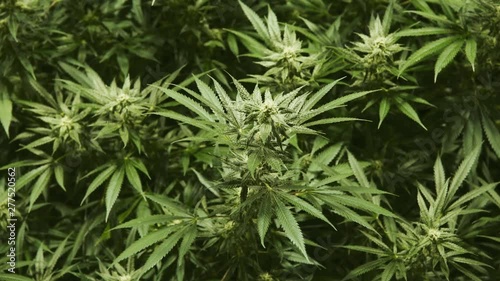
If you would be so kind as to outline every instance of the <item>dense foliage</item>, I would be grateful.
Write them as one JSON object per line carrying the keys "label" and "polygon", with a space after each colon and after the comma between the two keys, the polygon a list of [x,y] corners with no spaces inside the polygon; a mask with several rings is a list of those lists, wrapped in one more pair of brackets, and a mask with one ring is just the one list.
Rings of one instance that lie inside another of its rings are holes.
{"label": "dense foliage", "polygon": [[[124,281],[141,280],[275,280],[458,280],[498,280],[500,273],[500,196],[496,189],[500,179],[500,3],[495,0],[244,0],[106,0],[4,0],[0,2],[0,194],[1,280],[17,281],[88,280]],[[4,243],[12,233],[8,219],[16,217],[15,243]],[[15,245],[15,274],[7,255]],[[15,184],[15,195],[7,188]]]}

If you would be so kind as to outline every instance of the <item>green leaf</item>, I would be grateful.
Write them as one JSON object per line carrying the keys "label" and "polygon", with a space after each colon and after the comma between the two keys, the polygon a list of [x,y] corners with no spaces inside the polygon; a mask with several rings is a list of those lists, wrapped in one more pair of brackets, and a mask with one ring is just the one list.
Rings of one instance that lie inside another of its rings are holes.
{"label": "green leaf", "polygon": [[[81,204],[83,204],[83,200],[84,202],[90,194],[91,194],[111,176],[117,168],[117,166],[115,165],[110,165],[107,169],[100,173],[90,184],[87,189],[87,191],[83,199],[82,200]],[[96,168],[96,170],[102,167],[104,166]]]}
{"label": "green leaf", "polygon": [[21,150],[34,148],[45,144],[50,142],[54,141],[55,138],[51,136],[46,136],[32,142],[25,146],[24,146],[20,149],[17,150],[20,151],[22,151]]}
{"label": "green leaf", "polygon": [[30,197],[30,202],[28,210],[30,213],[33,206],[33,205],[38,198],[45,189],[49,186],[50,180],[52,176],[53,171],[49,168],[47,168],[40,176],[35,183],[31,192]]}
{"label": "green leaf", "polygon": [[219,112],[223,112],[223,107],[219,99],[211,88],[206,84],[197,78],[195,76],[195,81],[199,91],[204,98],[208,101],[210,102],[210,106],[216,108],[216,110],[212,109],[214,113]]}
{"label": "green leaf", "polygon": [[375,229],[366,221],[367,220],[352,210],[341,204],[341,203],[337,202],[334,196],[318,195],[317,197],[321,200],[327,204],[332,207],[331,211],[347,219],[347,220],[355,222],[373,231],[375,231]]}
{"label": "green leaf", "polygon": [[436,189],[438,193],[444,188],[445,181],[446,181],[444,169],[440,158],[439,155],[436,160],[433,168],[434,172],[434,178]]}
{"label": "green leaf", "polygon": [[442,53],[439,56],[436,62],[435,66],[435,70],[434,83],[435,81],[436,83],[438,74],[453,60],[458,53],[462,47],[464,43],[464,40],[459,40],[454,42],[444,49]]}
{"label": "green leaf", "polygon": [[166,207],[169,212],[175,215],[184,216],[191,216],[191,214],[178,202],[166,196],[158,194],[146,194],[145,196],[149,199],[155,202],[160,205]]}
{"label": "green leaf", "polygon": [[272,213],[273,215],[271,200],[270,202],[269,197],[266,197],[262,199],[259,209],[259,212],[257,218],[257,228],[261,243],[264,248],[265,248],[264,242],[265,236],[271,223],[272,219]]}
{"label": "green leaf", "polygon": [[321,169],[322,165],[329,165],[338,154],[344,145],[342,143],[339,143],[332,145],[322,151],[312,159],[312,162],[310,166],[309,165],[309,170],[314,172],[323,170]]}
{"label": "green leaf", "polygon": [[340,79],[334,81],[330,83],[322,88],[308,99],[305,103],[302,108],[302,110],[307,111],[312,109],[326,94],[330,92],[333,87],[341,80],[344,78],[340,78]]}
{"label": "green leaf", "polygon": [[371,202],[355,197],[347,195],[333,195],[334,200],[341,204],[357,209],[362,210],[376,214],[379,214],[390,217],[397,217],[396,215],[389,211]]}
{"label": "green leaf", "polygon": [[341,247],[344,248],[352,250],[359,251],[376,255],[385,256],[387,255],[387,253],[379,249],[370,247],[354,245],[347,245]]}
{"label": "green leaf", "polygon": [[358,182],[362,187],[366,187],[369,188],[370,184],[364,173],[362,168],[356,158],[348,151],[348,161],[353,173],[356,178]]}
{"label": "green leaf", "polygon": [[124,164],[125,168],[126,176],[130,184],[142,195],[143,193],[142,185],[140,177],[134,165],[128,161],[126,161],[125,166]]}
{"label": "green leaf", "polygon": [[399,71],[400,75],[407,69],[420,61],[440,52],[451,44],[458,40],[462,40],[460,36],[450,36],[452,37],[447,37],[439,39],[435,41],[428,43],[418,50],[411,55],[401,66]]}
{"label": "green leaf", "polygon": [[234,55],[237,56],[239,55],[239,51],[238,44],[234,35],[230,33],[228,33],[227,36],[227,43],[229,47],[229,48]]}
{"label": "green leaf", "polygon": [[403,30],[399,32],[398,31],[395,35],[399,37],[416,36],[420,37],[421,36],[432,35],[451,34],[455,31],[453,30],[448,28],[434,27],[426,27],[422,28],[414,29]]}
{"label": "green leaf", "polygon": [[50,169],[50,164],[45,164],[47,165],[43,165],[29,172],[22,176],[21,177],[16,183],[16,187],[17,191],[21,190],[24,186],[32,181],[37,177],[48,169]]}
{"label": "green leaf", "polygon": [[327,218],[322,214],[321,210],[319,210],[306,201],[300,198],[301,197],[294,196],[284,192],[278,192],[277,195],[289,203],[302,210],[306,212],[312,216],[317,218],[325,222],[335,229],[335,228]]}
{"label": "green leaf", "polygon": [[247,166],[249,171],[253,178],[256,169],[259,165],[261,161],[260,157],[259,157],[258,153],[254,152],[252,152],[248,155]]}
{"label": "green leaf", "polygon": [[269,34],[265,25],[261,18],[250,8],[242,2],[240,0],[239,3],[243,11],[247,18],[251,23],[254,28],[262,39],[264,39],[266,43],[271,43],[271,40]]}
{"label": "green leaf", "polygon": [[277,18],[275,14],[270,7],[269,5],[268,7],[268,13],[267,22],[268,32],[271,41],[277,42],[281,41],[281,34]]}
{"label": "green leaf", "polygon": [[490,184],[489,184],[473,190],[465,194],[460,196],[458,200],[456,200],[453,204],[449,206],[448,210],[452,210],[469,201],[495,188],[498,184],[499,183],[492,183]]}
{"label": "green leaf", "polygon": [[383,121],[387,115],[390,110],[391,104],[388,98],[383,98],[379,106],[379,122],[378,127],[379,129]]}
{"label": "green leaf", "polygon": [[105,218],[106,222],[108,218],[112,208],[116,201],[120,192],[123,183],[125,172],[125,170],[123,166],[119,168],[113,173],[113,174],[108,184],[108,186],[106,192],[105,202],[106,208],[106,220]]}
{"label": "green leaf", "polygon": [[496,155],[500,158],[500,133],[494,122],[487,116],[484,114],[482,114],[482,120],[483,128],[487,137],[487,139],[492,148]]}
{"label": "green leaf", "polygon": [[396,104],[399,110],[408,117],[417,123],[423,128],[426,130],[428,129],[424,126],[419,117],[418,114],[408,102],[406,102],[399,98],[396,98],[397,102]]}
{"label": "green leaf", "polygon": [[476,40],[472,39],[468,39],[466,40],[465,53],[467,58],[472,67],[473,71],[475,71],[475,62],[477,51],[477,44]]}
{"label": "green leaf", "polygon": [[342,281],[352,279],[368,272],[377,269],[381,269],[385,267],[387,262],[391,259],[387,258],[380,258],[373,261],[371,261],[360,266],[351,271],[347,276],[342,279]]}
{"label": "green leaf", "polygon": [[55,178],[60,187],[65,191],[66,191],[66,189],[64,185],[64,169],[62,165],[58,165],[54,167],[54,170]]}
{"label": "green leaf", "polygon": [[113,228],[113,230],[116,229],[127,228],[136,227],[144,225],[159,224],[164,224],[172,221],[175,220],[190,219],[191,217],[180,216],[164,215],[151,215],[147,217],[140,217],[119,225]]}
{"label": "green leaf", "polygon": [[145,236],[134,242],[114,260],[113,263],[116,264],[121,261],[134,255],[139,252],[144,250],[148,247],[160,241],[165,239],[169,234],[177,230],[180,227],[174,226],[176,227],[165,227],[154,232],[150,232]]}
{"label": "green leaf", "polygon": [[275,210],[277,217],[278,221],[283,229],[286,235],[295,246],[297,246],[300,251],[307,260],[309,260],[307,254],[305,247],[304,239],[302,233],[298,224],[292,213],[279,199],[275,198]]}
{"label": "green leaf", "polygon": [[145,273],[154,266],[168,254],[178,242],[181,238],[189,232],[190,227],[186,227],[176,232],[168,237],[164,242],[157,246],[153,252],[149,257],[142,268],[142,272]]}
{"label": "green leaf", "polygon": [[5,281],[34,281],[34,279],[26,277],[21,276],[16,274],[11,274],[13,273],[6,274],[0,273],[0,280]]}
{"label": "green leaf", "polygon": [[396,262],[392,262],[387,266],[386,266],[383,272],[382,272],[380,281],[391,281],[392,279],[392,278],[396,272],[397,268],[397,264]]}
{"label": "green leaf", "polygon": [[214,120],[210,114],[199,104],[195,102],[195,101],[188,97],[169,89],[159,87],[164,93],[178,102],[182,105],[188,108],[199,116],[203,118],[205,121],[214,122]]}
{"label": "green leaf", "polygon": [[470,172],[478,158],[482,147],[482,144],[476,146],[473,150],[463,161],[460,165],[456,173],[451,182],[448,193],[447,200],[449,202]]}
{"label": "green leaf", "polygon": [[8,94],[6,91],[5,87],[0,87],[0,121],[7,136],[8,138],[9,136],[9,128],[11,123],[12,117],[12,103]]}

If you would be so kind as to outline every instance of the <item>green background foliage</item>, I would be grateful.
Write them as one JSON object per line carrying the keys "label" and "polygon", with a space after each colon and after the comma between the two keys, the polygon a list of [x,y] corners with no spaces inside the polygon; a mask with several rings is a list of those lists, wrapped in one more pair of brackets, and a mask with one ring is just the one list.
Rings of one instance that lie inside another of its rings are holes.
{"label": "green background foliage", "polygon": [[[500,179],[500,4],[494,0],[242,0],[111,0],[107,1],[33,0],[5,0],[0,3],[0,192],[1,280],[89,280],[123,281],[142,280],[326,280],[479,280],[497,280],[500,275],[500,197],[496,189]],[[16,167],[16,274],[8,273],[8,198],[9,167]]]}

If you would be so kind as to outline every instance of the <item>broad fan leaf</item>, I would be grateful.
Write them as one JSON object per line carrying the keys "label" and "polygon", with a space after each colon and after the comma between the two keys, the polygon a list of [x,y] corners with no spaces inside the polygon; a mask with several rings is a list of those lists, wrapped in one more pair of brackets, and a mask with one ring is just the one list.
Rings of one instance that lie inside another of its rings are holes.
{"label": "broad fan leaf", "polygon": [[306,259],[309,259],[305,248],[305,244],[302,232],[295,218],[290,210],[283,203],[280,199],[274,197],[275,205],[275,210],[277,218],[279,223],[283,229],[286,235],[290,240],[300,251]]}

